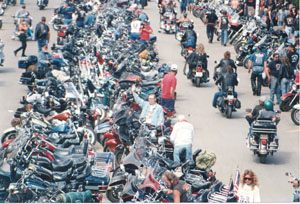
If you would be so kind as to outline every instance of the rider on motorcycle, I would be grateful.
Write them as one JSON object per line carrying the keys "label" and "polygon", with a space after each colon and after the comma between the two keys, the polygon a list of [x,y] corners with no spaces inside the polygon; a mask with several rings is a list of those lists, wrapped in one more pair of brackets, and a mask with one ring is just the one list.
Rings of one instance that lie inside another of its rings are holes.
{"label": "rider on motorcycle", "polygon": [[266,99],[266,97],[265,96],[261,96],[259,99],[259,105],[256,105],[252,111],[252,112],[246,115],[246,117],[245,117],[251,127],[252,122],[256,120],[260,110],[264,109],[264,103]]}
{"label": "rider on motorcycle", "polygon": [[238,93],[234,91],[234,86],[237,86],[238,84],[238,82],[236,74],[232,72],[232,67],[229,65],[227,65],[225,69],[226,69],[226,73],[222,75],[216,80],[215,84],[218,85],[220,82],[221,86],[221,90],[214,95],[212,106],[216,108],[217,106],[217,99],[223,95],[223,93],[228,91],[228,87],[233,87],[233,94],[236,99],[237,97]]}
{"label": "rider on motorcycle", "polygon": [[188,31],[187,29],[183,36],[181,42],[182,46],[185,48],[191,47],[194,48],[196,47],[197,37],[197,33],[192,29],[194,28],[193,24],[190,24],[189,27]]}
{"label": "rider on motorcycle", "polygon": [[208,81],[209,76],[209,72],[207,68],[207,56],[204,49],[204,45],[202,44],[198,44],[197,50],[192,53],[192,54],[187,57],[187,62],[189,65],[189,73],[188,71],[187,77],[190,78],[191,76],[192,70],[196,67],[198,62],[201,61],[202,63],[202,67],[205,71],[205,73],[204,77],[206,77],[206,81]]}
{"label": "rider on motorcycle", "polygon": [[[231,57],[231,53],[228,51],[227,50],[224,54],[224,60],[223,58],[215,68],[214,73],[214,80],[217,80],[219,74],[223,74],[227,71],[225,69],[227,65],[231,65],[230,66],[235,69],[235,73],[237,72],[237,68],[234,62],[230,57]],[[221,71],[220,73],[216,72],[216,69],[219,67],[221,67]]]}
{"label": "rider on motorcycle", "polygon": [[264,103],[264,109],[263,109],[260,111],[258,117],[257,115],[257,119],[270,119],[273,121],[271,122],[276,122],[276,124],[278,124],[280,120],[280,116],[277,114],[276,113],[273,109],[273,102],[270,100],[266,100]]}
{"label": "rider on motorcycle", "polygon": [[174,8],[174,4],[173,6],[172,1],[171,1],[167,3],[166,7],[164,7],[163,6],[161,15],[163,16],[165,12],[171,12],[174,16],[175,14],[175,19],[177,14],[177,13]]}
{"label": "rider on motorcycle", "polygon": [[192,23],[192,20],[187,17],[187,13],[185,13],[184,12],[183,17],[176,21],[176,22],[178,25],[183,22],[188,22]]}

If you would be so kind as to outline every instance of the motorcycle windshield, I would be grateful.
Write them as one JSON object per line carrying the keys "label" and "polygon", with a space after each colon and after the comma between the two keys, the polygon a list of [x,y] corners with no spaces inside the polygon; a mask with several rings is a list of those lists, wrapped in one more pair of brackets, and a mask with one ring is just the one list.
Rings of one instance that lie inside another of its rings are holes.
{"label": "motorcycle windshield", "polygon": [[77,103],[79,102],[81,103],[82,101],[81,96],[77,90],[76,89],[73,83],[71,82],[66,82],[65,84],[64,82],[65,92],[65,98],[68,99],[72,101],[76,101]]}

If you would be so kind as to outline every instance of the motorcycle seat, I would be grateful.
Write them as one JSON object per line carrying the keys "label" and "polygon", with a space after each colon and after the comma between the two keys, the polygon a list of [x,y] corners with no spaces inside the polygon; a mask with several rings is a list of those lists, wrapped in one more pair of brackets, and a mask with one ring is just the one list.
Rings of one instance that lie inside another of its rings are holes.
{"label": "motorcycle seat", "polygon": [[205,182],[201,183],[196,182],[192,183],[193,192],[194,191],[198,191],[202,189],[207,189],[211,186],[211,182]]}
{"label": "motorcycle seat", "polygon": [[264,119],[260,119],[253,122],[253,128],[254,130],[259,129],[263,129],[276,130],[277,128],[276,123],[272,122],[270,119],[262,120]]}
{"label": "motorcycle seat", "polygon": [[55,160],[56,161],[52,162],[52,170],[55,171],[66,171],[68,169],[72,168],[73,162],[72,160],[59,161]]}
{"label": "motorcycle seat", "polygon": [[142,81],[141,84],[142,87],[149,86],[154,86],[158,84],[158,83],[162,81],[160,80],[156,80],[158,81]]}
{"label": "motorcycle seat", "polygon": [[48,140],[48,141],[55,144],[62,144],[68,139],[75,139],[76,137],[76,135],[74,134],[58,134],[58,136],[50,134],[52,135],[46,139]]}
{"label": "motorcycle seat", "polygon": [[85,163],[86,165],[86,156],[81,154],[62,155],[54,154],[55,161],[56,160],[61,162],[65,162],[67,160],[72,160],[73,164],[73,168],[77,168],[84,165]]}
{"label": "motorcycle seat", "polygon": [[167,169],[172,170],[173,170],[180,166],[181,165],[180,162],[175,162],[169,159],[165,158],[162,159],[162,160],[165,165],[166,165]]}
{"label": "motorcycle seat", "polygon": [[70,176],[72,171],[70,170],[69,170],[65,172],[53,172],[53,181],[57,182],[58,181],[67,181],[69,180],[69,176]]}

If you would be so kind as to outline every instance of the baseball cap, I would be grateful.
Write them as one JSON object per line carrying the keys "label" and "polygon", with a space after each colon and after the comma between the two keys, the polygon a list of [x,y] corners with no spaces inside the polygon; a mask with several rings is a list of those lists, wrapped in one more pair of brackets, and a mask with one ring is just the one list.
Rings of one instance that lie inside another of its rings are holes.
{"label": "baseball cap", "polygon": [[264,102],[266,100],[266,96],[261,96],[259,99],[259,101]]}
{"label": "baseball cap", "polygon": [[178,70],[178,66],[176,64],[172,64],[171,67],[171,71],[177,71]]}

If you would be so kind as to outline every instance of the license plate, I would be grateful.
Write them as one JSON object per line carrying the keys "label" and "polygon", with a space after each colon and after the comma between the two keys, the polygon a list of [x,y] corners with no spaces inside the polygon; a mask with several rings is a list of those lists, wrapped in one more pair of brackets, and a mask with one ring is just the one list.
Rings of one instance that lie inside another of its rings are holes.
{"label": "license plate", "polygon": [[189,55],[190,54],[194,52],[192,50],[188,50]]}
{"label": "license plate", "polygon": [[266,134],[261,134],[260,137],[260,139],[268,139],[268,135]]}
{"label": "license plate", "polygon": [[228,95],[227,98],[229,100],[233,100],[234,96],[232,95]]}
{"label": "license plate", "polygon": [[196,72],[196,77],[202,77],[203,75],[203,73],[201,72]]}

